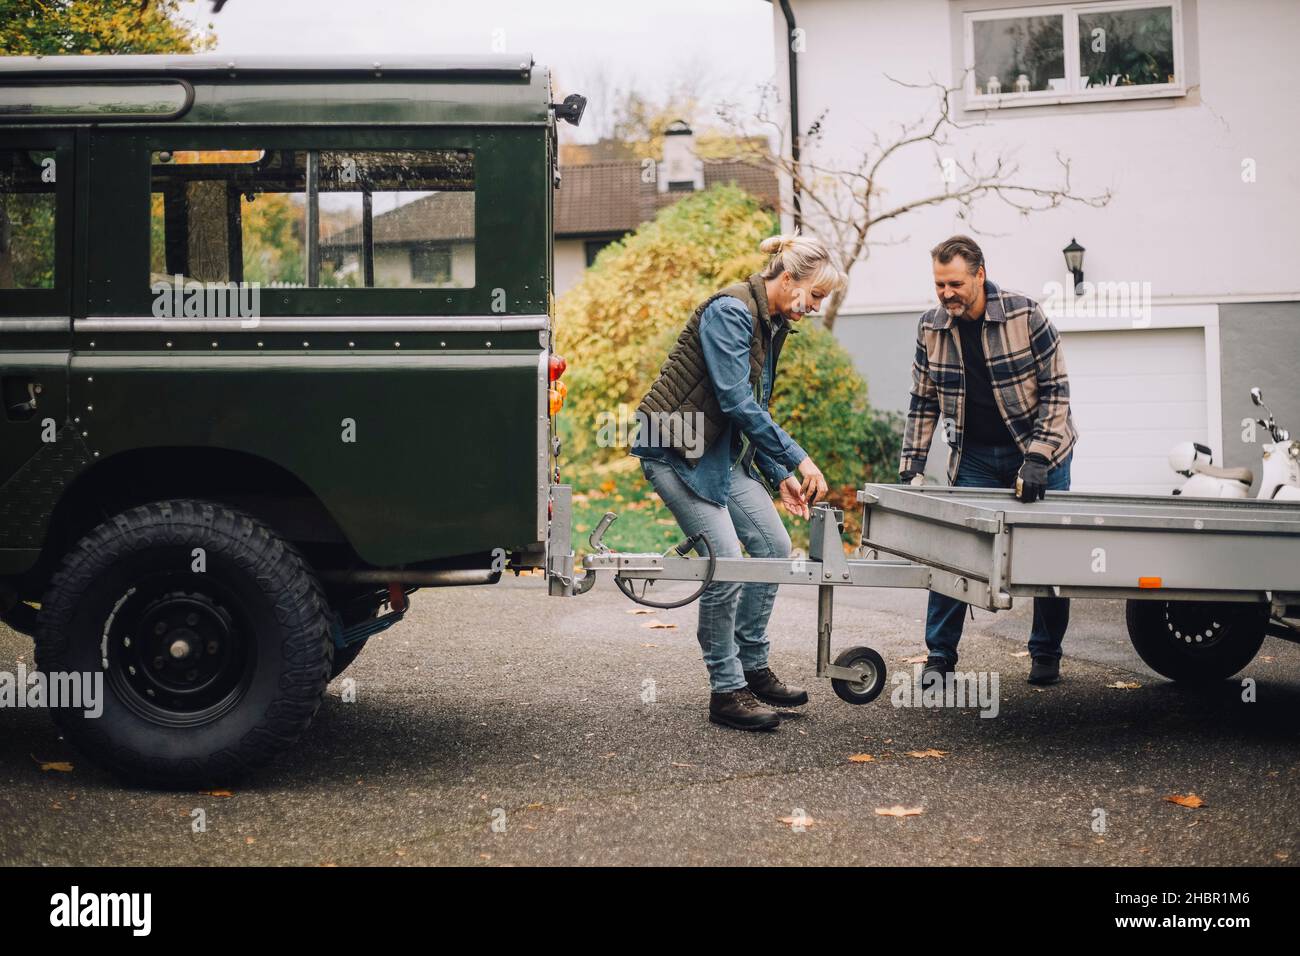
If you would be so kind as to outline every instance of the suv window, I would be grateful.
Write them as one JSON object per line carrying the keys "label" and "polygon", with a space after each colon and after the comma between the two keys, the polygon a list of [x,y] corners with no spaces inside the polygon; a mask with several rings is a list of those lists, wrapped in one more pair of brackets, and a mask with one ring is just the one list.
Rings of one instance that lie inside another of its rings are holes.
{"label": "suv window", "polygon": [[55,287],[55,268],[56,176],[54,151],[3,149],[0,153],[0,289],[51,289]]}
{"label": "suv window", "polygon": [[256,282],[272,288],[471,288],[475,282],[475,206],[473,155],[463,150],[320,151],[295,149],[158,151],[152,154],[151,236],[151,283],[180,281]]}

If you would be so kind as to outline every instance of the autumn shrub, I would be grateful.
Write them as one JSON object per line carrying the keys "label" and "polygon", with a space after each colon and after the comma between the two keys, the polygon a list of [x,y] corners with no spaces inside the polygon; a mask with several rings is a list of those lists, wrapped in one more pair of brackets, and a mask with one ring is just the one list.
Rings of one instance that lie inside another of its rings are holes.
{"label": "autumn shrub", "polygon": [[[635,409],[657,375],[671,345],[698,303],[720,288],[761,269],[767,257],[758,251],[759,241],[777,230],[776,218],[737,186],[718,186],[680,200],[624,239],[605,248],[577,285],[557,301],[557,350],[568,360],[568,395],[560,421],[568,469],[590,474],[627,457],[627,446],[604,444],[597,437],[616,420],[634,420]],[[898,460],[898,421],[874,414],[868,403],[866,385],[840,343],[814,319],[805,319],[787,339],[781,356],[772,415],[811,455],[834,486],[854,487],[867,480],[893,480]]]}

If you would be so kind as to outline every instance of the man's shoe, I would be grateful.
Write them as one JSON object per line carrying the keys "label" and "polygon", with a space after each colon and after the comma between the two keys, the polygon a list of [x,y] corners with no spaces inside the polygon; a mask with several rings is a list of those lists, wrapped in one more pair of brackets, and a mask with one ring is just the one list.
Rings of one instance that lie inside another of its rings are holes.
{"label": "man's shoe", "polygon": [[734,691],[710,694],[709,720],[714,723],[743,730],[776,730],[781,722],[778,713],[761,703],[748,688],[742,688]]}
{"label": "man's shoe", "polygon": [[769,667],[754,671],[743,671],[748,687],[758,699],[772,706],[789,707],[806,704],[809,699],[807,691],[803,689],[789,686],[780,681]]}
{"label": "man's shoe", "polygon": [[1036,685],[1049,685],[1058,682],[1060,678],[1060,669],[1059,658],[1043,656],[1038,656],[1033,658],[1032,666],[1028,678],[1028,683]]}
{"label": "man's shoe", "polygon": [[942,685],[946,674],[954,672],[955,666],[945,658],[932,656],[927,658],[920,677],[921,688],[925,688],[930,680],[936,680]]}

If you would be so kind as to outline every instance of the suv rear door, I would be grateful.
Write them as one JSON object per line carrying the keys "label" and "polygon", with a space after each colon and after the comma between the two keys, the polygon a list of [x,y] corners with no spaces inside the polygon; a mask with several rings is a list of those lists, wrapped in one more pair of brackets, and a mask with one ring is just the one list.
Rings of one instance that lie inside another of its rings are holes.
{"label": "suv rear door", "polygon": [[0,575],[20,573],[36,562],[50,509],[86,453],[69,419],[67,393],[72,304],[74,148],[71,131],[0,129],[0,396],[4,404],[0,417]]}

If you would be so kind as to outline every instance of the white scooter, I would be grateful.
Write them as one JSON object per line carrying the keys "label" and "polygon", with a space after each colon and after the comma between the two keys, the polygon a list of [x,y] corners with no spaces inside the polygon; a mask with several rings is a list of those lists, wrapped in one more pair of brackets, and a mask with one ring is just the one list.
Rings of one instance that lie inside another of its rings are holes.
{"label": "white scooter", "polygon": [[[1174,471],[1188,479],[1174,494],[1195,497],[1224,498],[1247,498],[1255,476],[1249,468],[1223,468],[1214,465],[1211,449],[1199,443],[1189,441],[1180,443],[1170,450],[1169,461]],[[1277,426],[1273,414],[1263,400],[1261,390],[1255,386],[1250,393],[1253,404],[1265,410],[1268,419],[1257,419],[1257,424],[1267,430],[1274,441],[1263,445],[1262,480],[1256,498],[1265,500],[1300,501],[1300,441],[1290,439],[1288,431]]]}

